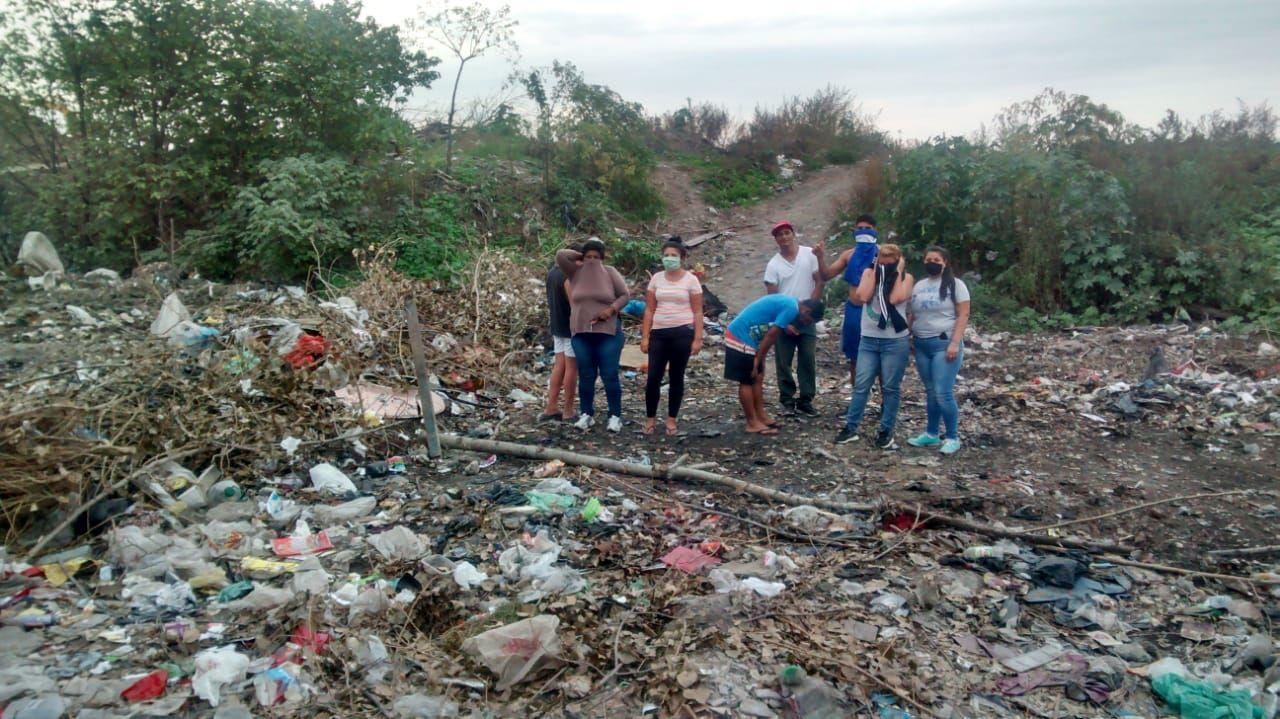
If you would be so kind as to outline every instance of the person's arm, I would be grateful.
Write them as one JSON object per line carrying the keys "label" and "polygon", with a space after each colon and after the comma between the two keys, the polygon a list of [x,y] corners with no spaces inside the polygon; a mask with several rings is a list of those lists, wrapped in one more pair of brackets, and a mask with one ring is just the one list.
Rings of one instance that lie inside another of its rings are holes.
{"label": "person's arm", "polygon": [[625,280],[617,270],[610,266],[608,269],[608,273],[612,281],[613,287],[616,297],[615,301],[609,306],[612,312],[611,316],[619,314],[630,300],[630,291],[626,284]]}
{"label": "person's arm", "polygon": [[841,253],[834,262],[829,265],[822,264],[824,281],[829,281],[840,275],[847,266],[854,250],[851,248]]}
{"label": "person's arm", "polygon": [[571,307],[573,303],[572,300],[571,283],[567,278],[564,283],[564,290],[567,298]]}
{"label": "person's arm", "polygon": [[579,267],[577,262],[583,258],[583,254],[572,249],[567,248],[556,252],[555,259],[556,265],[563,271],[567,278],[572,278],[576,273]]}
{"label": "person's arm", "polygon": [[864,305],[870,302],[874,295],[876,283],[876,269],[873,267],[864,270],[859,283],[856,289],[853,293],[856,304]]}
{"label": "person's arm", "polygon": [[693,342],[691,348],[691,353],[696,354],[701,351],[704,327],[703,318],[703,296],[701,291],[690,294],[690,302],[693,313],[694,320],[693,324],[694,332]]}
{"label": "person's arm", "polygon": [[816,259],[817,269],[812,275],[815,285],[813,292],[810,299],[814,299],[821,300],[824,294],[826,269],[825,252],[826,249],[825,240],[817,243],[811,250],[814,254]]}
{"label": "person's arm", "polygon": [[757,349],[753,366],[752,378],[764,374],[764,362],[769,351],[777,341],[782,332],[782,328],[774,324],[766,333],[759,344]]}
{"label": "person's arm", "polygon": [[969,320],[971,308],[971,301],[957,302],[955,306],[957,316],[946,353],[947,362],[954,361],[959,352],[961,342]]}
{"label": "person's arm", "polygon": [[656,306],[656,291],[650,287],[646,292],[646,305],[642,321],[642,335],[640,347],[641,351],[648,354],[650,336],[653,318]]}
{"label": "person's arm", "polygon": [[902,304],[910,299],[913,286],[913,278],[909,273],[905,272],[905,257],[899,260],[897,267],[897,274],[894,285],[890,292],[888,300],[892,304]]}
{"label": "person's arm", "polygon": [[779,290],[779,278],[773,271],[771,264],[766,266],[766,270],[764,276],[764,282],[767,294],[777,294]]}

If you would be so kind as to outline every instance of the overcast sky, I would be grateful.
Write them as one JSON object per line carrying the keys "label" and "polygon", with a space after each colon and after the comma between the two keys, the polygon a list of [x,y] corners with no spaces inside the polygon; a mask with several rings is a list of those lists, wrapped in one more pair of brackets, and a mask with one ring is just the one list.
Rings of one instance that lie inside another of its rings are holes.
{"label": "overcast sky", "polygon": [[[972,132],[1008,104],[1030,98],[1046,87],[1092,96],[1145,126],[1156,123],[1168,107],[1192,118],[1218,108],[1234,110],[1238,98],[1252,105],[1280,97],[1280,0],[1145,0],[884,0],[877,2],[826,0],[759,2],[752,0],[513,0],[522,65],[545,65],[556,59],[573,61],[591,82],[605,84],[654,113],[679,108],[688,97],[720,103],[741,119],[755,107],[833,84],[850,89],[884,128],[907,139]],[[468,64],[460,97],[494,94],[511,67],[498,58]],[[456,63],[442,62],[442,80],[413,99],[414,108],[445,108]],[[383,23],[401,23],[413,6],[398,0],[366,0],[366,11]]]}

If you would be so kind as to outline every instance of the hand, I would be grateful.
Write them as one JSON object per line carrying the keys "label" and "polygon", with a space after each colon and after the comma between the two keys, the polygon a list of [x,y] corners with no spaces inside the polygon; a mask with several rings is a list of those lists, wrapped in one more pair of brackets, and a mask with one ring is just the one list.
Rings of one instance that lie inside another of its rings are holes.
{"label": "hand", "polygon": [[612,306],[602,311],[595,319],[596,322],[604,322],[609,320],[613,315],[613,311]]}
{"label": "hand", "polygon": [[753,362],[751,377],[753,380],[763,375],[764,370],[760,362]]}
{"label": "hand", "polygon": [[901,277],[905,269],[905,256],[902,256],[897,263],[896,267],[898,275]]}
{"label": "hand", "polygon": [[946,359],[949,363],[955,361],[960,349],[958,344],[952,343],[948,345],[946,352]]}
{"label": "hand", "polygon": [[702,340],[699,338],[694,340],[691,346],[691,354],[696,355],[701,351],[702,347]]}
{"label": "hand", "polygon": [[641,340],[640,344],[640,348],[641,352],[647,354],[649,351],[649,341],[647,337]]}
{"label": "hand", "polygon": [[825,256],[826,244],[826,239],[824,238],[815,244],[812,249],[814,253],[820,257]]}

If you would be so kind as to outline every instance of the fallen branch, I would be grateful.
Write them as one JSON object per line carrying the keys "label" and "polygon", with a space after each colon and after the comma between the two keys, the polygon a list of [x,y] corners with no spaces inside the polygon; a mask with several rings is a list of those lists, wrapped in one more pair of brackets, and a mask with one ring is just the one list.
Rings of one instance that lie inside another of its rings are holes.
{"label": "fallen branch", "polygon": [[1031,531],[1042,532],[1067,526],[1095,521],[1137,511],[1154,506],[1166,503],[1241,494],[1248,494],[1255,491],[1250,489],[1244,489],[1167,498],[1153,501],[1090,517],[1069,520],[1041,527],[1036,527]]}
{"label": "fallen branch", "polygon": [[689,467],[657,464],[651,465],[629,462],[553,448],[534,446],[488,439],[478,439],[445,434],[439,438],[443,447],[541,460],[559,459],[567,464],[589,467],[609,472],[661,479],[678,479],[708,483],[732,489],[738,492],[793,506],[810,505],[845,513],[856,512],[900,511],[917,513],[923,521],[981,534],[1016,539],[1035,545],[1059,546],[1097,552],[1131,552],[1133,547],[1113,543],[1052,537],[1000,528],[949,515],[928,512],[917,506],[885,505],[881,503],[863,503],[839,502],[822,498],[804,496],[769,488],[723,475]]}
{"label": "fallen branch", "polygon": [[611,472],[658,479],[679,479],[703,482],[728,488],[743,493],[794,506],[807,504],[844,512],[871,512],[880,509],[879,504],[842,502],[818,498],[811,498],[765,487],[723,475],[682,466],[655,464],[651,465],[617,460],[553,448],[534,446],[488,439],[479,439],[443,434],[440,438],[442,446],[456,449],[503,454],[509,456],[546,460],[558,459],[570,465],[584,466]]}
{"label": "fallen branch", "polygon": [[1280,553],[1280,544],[1273,545],[1215,550],[1208,551],[1207,554],[1217,557],[1241,557],[1265,555],[1275,553]]}

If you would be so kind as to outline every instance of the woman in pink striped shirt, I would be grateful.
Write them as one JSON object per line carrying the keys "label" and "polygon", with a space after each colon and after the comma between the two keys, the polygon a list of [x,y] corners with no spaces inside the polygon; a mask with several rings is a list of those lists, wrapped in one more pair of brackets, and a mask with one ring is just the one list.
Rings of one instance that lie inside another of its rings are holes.
{"label": "woman in pink striped shirt", "polygon": [[662,255],[663,271],[653,275],[646,291],[646,305],[642,328],[641,350],[648,354],[648,374],[645,393],[646,409],[645,435],[654,432],[662,382],[669,367],[668,415],[666,419],[666,432],[669,436],[677,433],[677,417],[684,392],[684,377],[689,358],[701,349],[703,326],[701,317],[703,313],[702,290],[699,279],[682,267],[687,251],[679,237],[675,237],[663,244]]}

